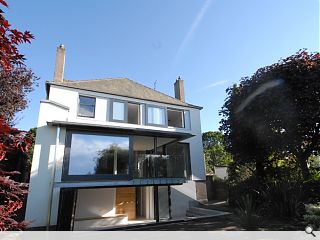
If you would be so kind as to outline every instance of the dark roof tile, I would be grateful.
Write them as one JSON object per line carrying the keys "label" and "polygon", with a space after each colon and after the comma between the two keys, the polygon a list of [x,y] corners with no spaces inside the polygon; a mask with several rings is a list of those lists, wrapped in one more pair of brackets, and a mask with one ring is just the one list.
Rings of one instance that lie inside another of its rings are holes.
{"label": "dark roof tile", "polygon": [[119,96],[123,96],[133,98],[158,102],[172,104],[174,105],[190,107],[202,109],[202,107],[197,106],[190,104],[184,102],[160,92],[152,89],[129,79],[125,78],[112,78],[108,79],[88,80],[76,81],[64,80],[64,82],[60,82],[48,81],[47,84],[52,85],[56,85],[85,90],[93,91],[98,92],[110,94]]}

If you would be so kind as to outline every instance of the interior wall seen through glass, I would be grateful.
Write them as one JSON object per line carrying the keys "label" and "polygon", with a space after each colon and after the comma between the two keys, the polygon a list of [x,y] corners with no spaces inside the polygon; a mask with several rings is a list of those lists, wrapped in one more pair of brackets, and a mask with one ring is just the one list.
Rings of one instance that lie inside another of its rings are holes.
{"label": "interior wall seen through glass", "polygon": [[135,124],[139,124],[140,122],[140,106],[139,104],[129,103],[128,104],[128,123]]}
{"label": "interior wall seen through glass", "polygon": [[171,109],[169,109],[167,110],[168,120],[168,126],[176,127],[177,128],[184,128],[184,124],[183,111],[175,110]]}

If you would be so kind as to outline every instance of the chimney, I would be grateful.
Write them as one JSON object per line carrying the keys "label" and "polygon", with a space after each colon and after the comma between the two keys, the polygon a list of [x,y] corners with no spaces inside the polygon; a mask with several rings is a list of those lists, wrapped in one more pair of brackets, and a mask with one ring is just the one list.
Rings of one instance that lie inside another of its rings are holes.
{"label": "chimney", "polygon": [[57,82],[63,82],[64,75],[65,57],[65,49],[63,44],[61,44],[58,48],[57,46],[56,61],[54,75],[54,81]]}
{"label": "chimney", "polygon": [[180,100],[184,102],[185,101],[184,84],[184,79],[183,81],[180,77],[180,75],[174,84],[175,98]]}

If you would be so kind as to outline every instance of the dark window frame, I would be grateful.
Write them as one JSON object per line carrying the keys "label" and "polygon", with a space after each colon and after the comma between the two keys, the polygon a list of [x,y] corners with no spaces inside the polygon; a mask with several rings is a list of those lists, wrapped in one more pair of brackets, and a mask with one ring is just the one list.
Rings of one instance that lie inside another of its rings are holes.
{"label": "dark window frame", "polygon": [[[168,125],[167,123],[168,127],[170,127],[184,129],[186,128],[185,119],[185,113],[184,115],[185,111],[183,109],[171,108],[167,108],[167,117]],[[168,111],[171,111],[169,110],[174,111],[181,112],[182,120],[182,127],[178,127],[172,126],[169,125],[169,116]]]}
{"label": "dark window frame", "polygon": [[[95,114],[96,102],[96,97],[89,96],[85,95],[79,95],[78,100],[78,107],[77,116],[79,117],[94,118],[95,118]],[[84,115],[80,113],[80,107],[81,105],[88,106],[94,106],[93,111],[93,116]],[[94,99],[94,105],[81,104],[80,99],[81,97],[85,98],[89,98]]]}
{"label": "dark window frame", "polygon": [[[146,104],[145,111],[145,116],[146,120],[145,125],[150,126],[164,127],[168,127],[167,111],[167,107],[154,105],[148,104]],[[164,124],[159,124],[149,123],[148,114],[148,109],[149,107],[153,108],[157,108],[164,109]]]}
{"label": "dark window frame", "polygon": [[[110,119],[108,119],[112,122],[116,122],[125,123],[127,122],[128,114],[128,110],[127,112],[128,107],[127,105],[127,101],[114,99],[110,99],[110,103],[109,108],[110,110],[109,115]],[[124,105],[124,120],[120,120],[116,119],[113,118],[113,108],[114,110],[113,104],[114,102],[123,103]]]}
{"label": "dark window frame", "polygon": [[[136,125],[140,125],[141,123],[141,119],[140,114],[141,108],[140,110],[141,103],[130,101],[114,99],[110,99],[109,102],[110,102],[109,107],[109,111],[107,111],[109,116],[109,121],[112,122],[117,122],[131,124]],[[128,104],[135,104],[139,106],[139,110],[138,115],[139,113],[138,120],[138,124],[133,123],[129,123],[128,120]],[[115,102],[124,103],[124,120],[120,120],[116,119],[113,118],[113,103]]]}
{"label": "dark window frame", "polygon": [[[61,180],[64,181],[98,181],[105,180],[103,181],[114,180],[131,180],[132,178],[133,151],[133,136],[122,134],[114,134],[102,133],[94,131],[76,130],[67,130],[66,135],[65,144],[65,148],[63,160],[62,173]],[[107,174],[85,175],[69,175],[70,153],[71,146],[72,134],[81,134],[94,135],[120,137],[129,137],[129,157],[128,162],[129,174],[119,174],[115,175],[111,174]]]}

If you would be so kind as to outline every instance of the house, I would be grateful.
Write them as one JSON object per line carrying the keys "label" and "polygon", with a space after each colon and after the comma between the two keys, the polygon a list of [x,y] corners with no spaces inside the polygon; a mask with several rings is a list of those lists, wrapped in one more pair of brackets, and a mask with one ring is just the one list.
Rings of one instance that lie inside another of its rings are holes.
{"label": "house", "polygon": [[36,140],[32,164],[30,184],[26,212],[26,220],[32,221],[31,227],[64,230],[89,230],[124,224],[184,218],[189,207],[201,200],[206,200],[205,175],[201,133],[200,114],[201,107],[189,104],[184,101],[184,84],[180,78],[174,83],[175,98],[169,96],[125,78],[117,78],[81,81],[64,80],[65,49],[62,45],[57,48],[57,53],[54,80],[46,82],[47,98],[40,103]]}

